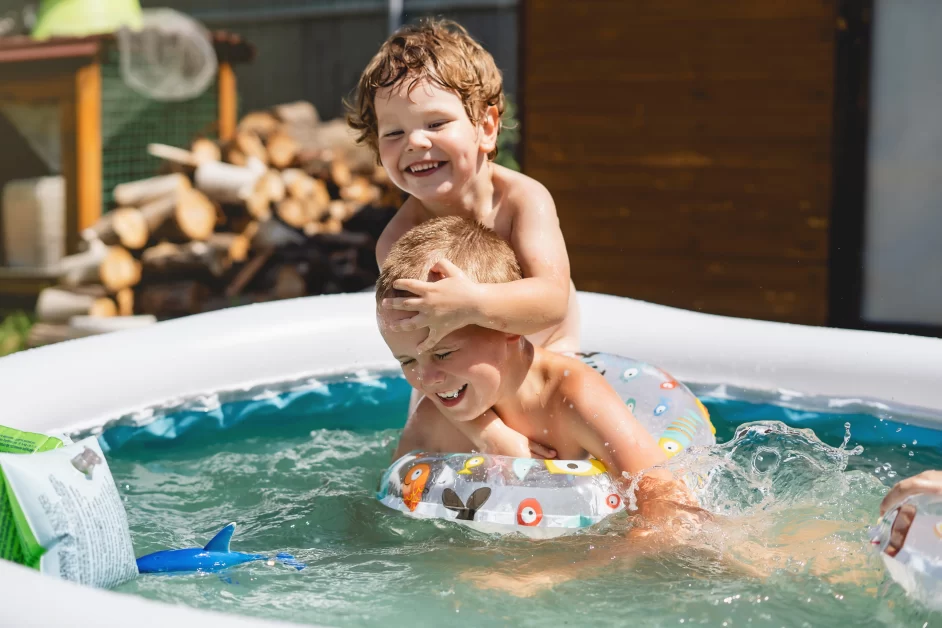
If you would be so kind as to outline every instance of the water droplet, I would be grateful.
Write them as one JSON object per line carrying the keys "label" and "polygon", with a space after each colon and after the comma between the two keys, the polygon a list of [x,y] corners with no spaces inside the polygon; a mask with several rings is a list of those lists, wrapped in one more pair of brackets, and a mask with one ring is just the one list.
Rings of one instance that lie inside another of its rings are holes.
{"label": "water droplet", "polygon": [[913,457],[914,456],[914,452],[912,451],[910,451],[909,454],[910,457]]}
{"label": "water droplet", "polygon": [[569,373],[570,373],[568,369],[566,370],[564,370],[564,376],[568,377]]}
{"label": "water droplet", "polygon": [[604,445],[604,446],[608,446],[609,444],[609,442],[605,442]]}
{"label": "water droplet", "polygon": [[912,442],[912,446],[913,444],[914,446],[918,444],[918,441],[917,440],[913,440]]}
{"label": "water droplet", "polygon": [[897,473],[894,471],[889,471],[887,475],[887,476],[891,478],[896,477]]}
{"label": "water droplet", "polygon": [[907,445],[906,444],[902,444],[901,447],[902,449],[906,449],[907,447]]}
{"label": "water droplet", "polygon": [[901,426],[900,428],[897,428],[896,433],[897,433],[901,432],[901,428],[902,430]]}
{"label": "water droplet", "polygon": [[890,463],[886,463],[881,467],[885,470],[887,470],[891,468],[891,464]]}
{"label": "water droplet", "polygon": [[543,432],[544,434],[548,434],[548,429],[544,429]]}

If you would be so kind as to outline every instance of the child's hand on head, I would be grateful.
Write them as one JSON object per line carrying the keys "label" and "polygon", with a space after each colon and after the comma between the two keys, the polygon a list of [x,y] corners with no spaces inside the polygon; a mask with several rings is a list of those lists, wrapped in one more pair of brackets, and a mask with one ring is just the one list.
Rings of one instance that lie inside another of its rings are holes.
{"label": "child's hand on head", "polygon": [[389,330],[394,331],[412,331],[425,327],[429,329],[428,337],[418,347],[418,352],[423,353],[431,350],[445,337],[452,332],[474,322],[476,295],[479,285],[472,281],[457,267],[445,258],[432,265],[431,274],[441,278],[431,282],[414,279],[399,279],[392,284],[395,289],[409,292],[417,296],[412,297],[386,298],[381,302],[384,309],[414,311],[418,313],[414,316],[389,323]]}

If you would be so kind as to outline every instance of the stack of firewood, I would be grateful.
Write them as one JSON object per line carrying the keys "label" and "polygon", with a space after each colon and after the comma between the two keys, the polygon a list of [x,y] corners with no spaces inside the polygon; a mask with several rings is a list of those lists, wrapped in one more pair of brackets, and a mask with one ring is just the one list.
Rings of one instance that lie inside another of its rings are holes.
{"label": "stack of firewood", "polygon": [[311,103],[297,102],[247,114],[240,122],[233,140],[223,143],[199,137],[188,148],[151,144],[147,152],[163,160],[163,171],[152,178],[120,184],[112,190],[116,206],[82,234],[83,252],[64,258],[58,268],[58,286],[43,290],[37,304],[37,322],[29,344],[36,345],[242,304],[312,295],[366,290],[376,281],[375,241],[405,197],[389,181],[369,150],[356,144],[343,119],[321,122]]}

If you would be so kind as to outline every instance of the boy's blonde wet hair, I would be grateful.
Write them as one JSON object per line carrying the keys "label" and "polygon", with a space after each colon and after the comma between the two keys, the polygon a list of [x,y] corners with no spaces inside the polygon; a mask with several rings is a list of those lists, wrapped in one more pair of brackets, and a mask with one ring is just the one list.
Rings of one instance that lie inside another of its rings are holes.
{"label": "boy's blonde wet hair", "polygon": [[376,286],[376,298],[378,303],[383,297],[412,295],[393,288],[394,282],[400,279],[411,279],[428,280],[431,267],[442,258],[446,259],[462,270],[475,283],[508,283],[522,278],[521,268],[513,250],[508,243],[491,230],[472,220],[455,216],[433,218],[418,225],[408,231],[395,242],[383,264]]}
{"label": "boy's blonde wet hair", "polygon": [[[505,106],[501,73],[490,54],[457,23],[449,20],[425,18],[419,24],[404,26],[387,39],[362,73],[357,87],[354,104],[346,102],[348,124],[359,133],[357,141],[368,145],[378,157],[378,127],[375,103],[377,90],[406,82],[410,92],[420,80],[427,79],[458,94],[471,121],[477,124],[489,106],[496,106],[499,120],[503,114]],[[491,160],[497,156],[497,147],[487,155]]]}

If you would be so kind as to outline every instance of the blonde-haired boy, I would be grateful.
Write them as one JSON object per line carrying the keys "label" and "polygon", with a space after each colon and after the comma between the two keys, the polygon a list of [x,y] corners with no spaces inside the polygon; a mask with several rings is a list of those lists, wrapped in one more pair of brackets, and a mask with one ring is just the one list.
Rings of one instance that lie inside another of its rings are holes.
{"label": "blonde-haired boy", "polygon": [[461,216],[482,223],[511,245],[522,271],[521,278],[508,282],[474,284],[447,257],[437,261],[432,269],[442,280],[433,283],[420,279],[404,280],[395,286],[413,293],[411,299],[393,296],[382,300],[381,308],[410,313],[391,322],[393,331],[423,331],[415,336],[419,350],[428,351],[452,331],[471,325],[526,336],[536,345],[556,351],[575,351],[579,349],[578,308],[567,253],[552,197],[543,185],[524,175],[494,163],[504,104],[501,74],[491,57],[462,27],[450,21],[430,20],[400,29],[386,41],[362,73],[355,100],[348,113],[348,123],[359,132],[359,140],[373,148],[392,182],[410,196],[387,226],[377,244],[376,257],[381,268],[393,244],[411,228],[438,216]]}
{"label": "blonde-haired boy", "polygon": [[520,280],[520,270],[512,249],[503,239],[479,223],[459,217],[434,218],[415,226],[394,243],[383,265],[377,284],[377,316],[382,336],[399,362],[409,384],[425,396],[408,420],[396,450],[395,458],[415,449],[430,452],[480,452],[529,458],[531,439],[553,448],[562,459],[582,459],[591,455],[605,463],[616,480],[623,479],[622,473],[636,474],[666,461],[666,455],[601,375],[578,359],[538,347],[517,333],[468,324],[446,335],[429,351],[420,353],[415,346],[423,333],[419,330],[400,330],[397,324],[406,313],[380,307],[384,299],[402,292],[395,287],[405,280],[443,281],[436,268],[447,257],[472,288],[499,285]]}

